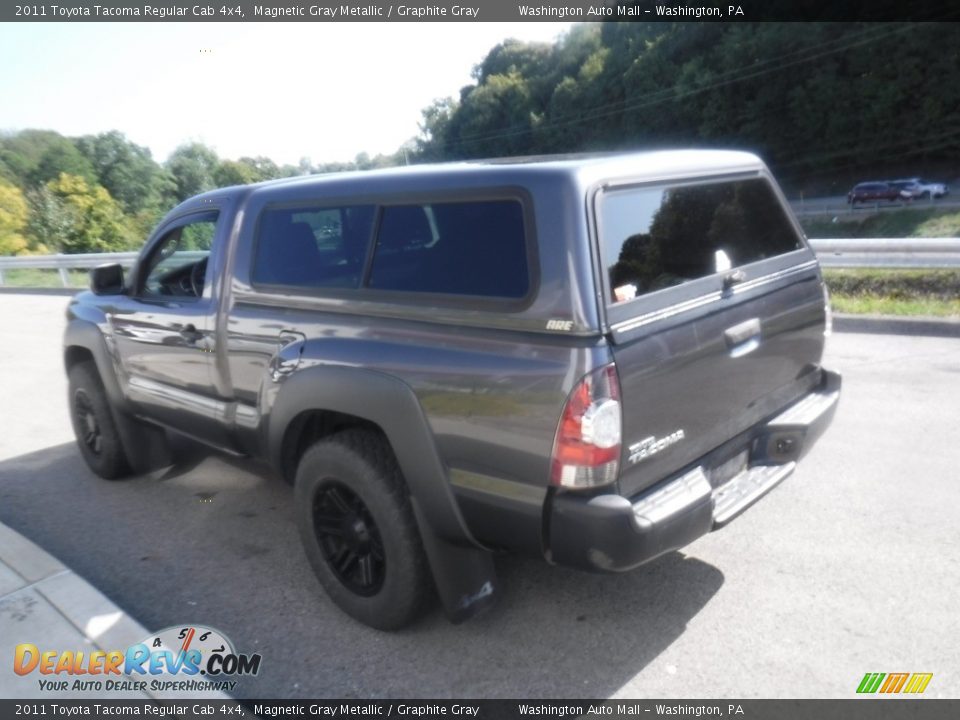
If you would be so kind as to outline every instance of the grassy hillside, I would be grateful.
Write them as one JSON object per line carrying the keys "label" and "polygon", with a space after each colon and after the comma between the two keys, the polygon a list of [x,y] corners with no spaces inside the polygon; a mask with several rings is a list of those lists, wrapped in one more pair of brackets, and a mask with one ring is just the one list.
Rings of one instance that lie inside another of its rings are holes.
{"label": "grassy hillside", "polygon": [[918,316],[960,317],[960,269],[914,269],[826,269],[823,275],[830,291],[834,311],[843,313]]}

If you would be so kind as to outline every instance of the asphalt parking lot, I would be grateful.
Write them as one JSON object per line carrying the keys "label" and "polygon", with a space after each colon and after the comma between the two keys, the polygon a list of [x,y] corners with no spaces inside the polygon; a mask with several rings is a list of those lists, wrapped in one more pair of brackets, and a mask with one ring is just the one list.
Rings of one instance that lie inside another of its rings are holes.
{"label": "asphalt parking lot", "polygon": [[[534,558],[502,557],[497,564],[504,593],[496,609],[462,626],[451,626],[436,611],[407,631],[388,635],[354,623],[325,599],[307,564],[293,526],[290,487],[243,461],[212,455],[188,442],[181,443],[182,462],[164,472],[123,482],[100,481],[87,470],[74,447],[67,414],[60,345],[65,297],[4,294],[0,296],[0,519],[61,559],[151,630],[192,621],[224,630],[240,651],[263,654],[261,674],[240,684],[239,697],[852,697],[865,672],[933,672],[926,696],[960,698],[960,522],[960,434],[960,339],[843,333],[831,337],[825,364],[844,373],[844,392],[834,426],[791,478],[731,526],[632,573],[614,576],[590,575],[548,566]],[[0,656],[9,659],[8,638],[2,639]]]}

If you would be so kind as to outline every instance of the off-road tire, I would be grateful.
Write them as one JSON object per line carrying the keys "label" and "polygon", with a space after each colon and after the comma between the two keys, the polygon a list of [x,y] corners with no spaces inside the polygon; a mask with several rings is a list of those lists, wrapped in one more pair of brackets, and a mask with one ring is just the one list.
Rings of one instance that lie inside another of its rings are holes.
{"label": "off-road tire", "polygon": [[307,556],[322,586],[336,605],[358,621],[380,630],[396,630],[414,621],[432,601],[435,592],[407,488],[391,449],[383,436],[373,431],[352,429],[343,431],[319,441],[306,451],[299,462],[295,480],[297,524]]}
{"label": "off-road tire", "polygon": [[71,421],[81,455],[91,471],[102,478],[110,480],[123,478],[130,474],[130,465],[102,382],[96,367],[92,360],[74,364],[68,371],[68,398]]}

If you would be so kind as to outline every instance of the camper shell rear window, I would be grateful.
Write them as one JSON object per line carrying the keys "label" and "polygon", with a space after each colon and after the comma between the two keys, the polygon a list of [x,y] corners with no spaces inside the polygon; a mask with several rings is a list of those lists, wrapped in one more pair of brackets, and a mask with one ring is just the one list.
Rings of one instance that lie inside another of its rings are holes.
{"label": "camper shell rear window", "polygon": [[608,281],[608,304],[627,302],[641,296],[797,250],[803,247],[797,232],[769,183],[763,177],[736,180],[646,185],[606,191],[599,194],[597,208],[601,257]]}

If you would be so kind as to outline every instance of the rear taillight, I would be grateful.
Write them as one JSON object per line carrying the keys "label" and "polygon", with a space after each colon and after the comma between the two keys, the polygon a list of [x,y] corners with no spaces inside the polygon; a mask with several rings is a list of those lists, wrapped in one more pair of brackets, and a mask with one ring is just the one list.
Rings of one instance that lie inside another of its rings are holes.
{"label": "rear taillight", "polygon": [[619,384],[615,367],[612,363],[585,376],[571,392],[564,407],[555,437],[552,457],[551,484],[566,488],[590,488],[615,482],[617,476],[621,451],[621,413]]}

